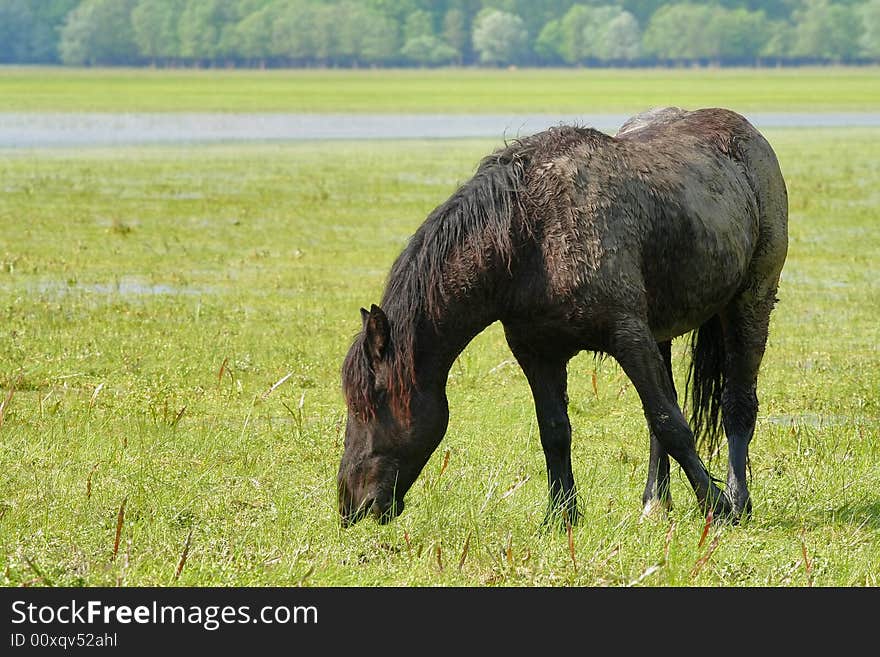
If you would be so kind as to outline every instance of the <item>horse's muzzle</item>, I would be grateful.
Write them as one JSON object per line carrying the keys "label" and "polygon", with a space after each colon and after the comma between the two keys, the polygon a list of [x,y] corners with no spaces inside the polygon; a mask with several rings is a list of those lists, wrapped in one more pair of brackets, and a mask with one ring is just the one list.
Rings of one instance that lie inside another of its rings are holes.
{"label": "horse's muzzle", "polygon": [[361,503],[357,508],[353,510],[345,504],[340,504],[341,525],[344,530],[349,527],[371,514],[378,524],[386,524],[402,513],[404,506],[403,500],[394,500],[389,504],[383,505],[371,498]]}

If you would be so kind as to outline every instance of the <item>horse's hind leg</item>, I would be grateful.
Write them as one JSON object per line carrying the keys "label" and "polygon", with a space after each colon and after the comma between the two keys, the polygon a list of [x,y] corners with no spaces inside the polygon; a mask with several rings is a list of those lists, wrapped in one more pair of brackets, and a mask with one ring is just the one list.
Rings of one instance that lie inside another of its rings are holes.
{"label": "horse's hind leg", "polygon": [[788,243],[787,229],[788,207],[786,187],[774,153],[764,138],[744,142],[744,153],[757,185],[757,199],[760,212],[758,239],[744,288],[719,315],[722,323],[725,357],[723,369],[724,379],[721,401],[722,422],[728,442],[728,473],[726,485],[726,495],[731,505],[733,520],[752,509],[746,481],[748,449],[755,428],[758,405],[756,392],[758,372],[765,348],[771,312],[775,303],[780,274],[786,258]]}
{"label": "horse's hind leg", "polygon": [[508,344],[526,376],[533,395],[542,446],[546,462],[550,499],[546,521],[556,520],[576,524],[578,519],[575,483],[571,463],[571,428],[567,408],[567,363],[572,354],[549,354],[536,352],[529,344],[520,341],[505,327]]}
{"label": "horse's hind leg", "polygon": [[[647,482],[642,498],[643,506],[642,517],[653,515],[658,509],[668,510],[672,509],[672,502],[670,488],[670,467],[668,454],[654,432],[649,425],[650,435],[650,451]],[[672,389],[673,395],[677,397],[674,385],[671,360],[671,341],[665,341],[657,345],[664,362],[665,367]]]}
{"label": "horse's hind leg", "polygon": [[633,318],[620,322],[615,330],[612,353],[634,385],[640,397],[649,427],[662,448],[680,464],[694,490],[701,508],[706,512],[712,510],[722,514],[728,511],[728,503],[723,494],[712,481],[695,448],[694,436],[678,405],[675,391],[660,350],[652,335],[647,322]]}
{"label": "horse's hind leg", "polygon": [[725,494],[731,503],[733,520],[751,512],[751,502],[746,480],[746,468],[748,457],[748,448],[754,432],[758,408],[758,401],[756,392],[758,372],[767,340],[770,312],[775,301],[775,285],[772,290],[758,295],[747,293],[739,297],[721,313],[725,350],[724,377],[725,381],[721,399],[723,427],[728,441],[728,470]]}

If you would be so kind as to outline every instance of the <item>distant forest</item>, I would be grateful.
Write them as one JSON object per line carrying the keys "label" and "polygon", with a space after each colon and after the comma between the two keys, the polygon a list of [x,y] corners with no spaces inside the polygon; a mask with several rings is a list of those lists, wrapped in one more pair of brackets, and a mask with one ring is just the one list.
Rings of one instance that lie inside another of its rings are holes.
{"label": "distant forest", "polygon": [[88,66],[231,67],[415,67],[461,65],[502,66],[605,66],[760,65],[872,63],[880,61],[880,0],[719,0],[715,2],[674,2],[655,0],[595,0],[576,2],[557,0],[0,0],[0,63]]}

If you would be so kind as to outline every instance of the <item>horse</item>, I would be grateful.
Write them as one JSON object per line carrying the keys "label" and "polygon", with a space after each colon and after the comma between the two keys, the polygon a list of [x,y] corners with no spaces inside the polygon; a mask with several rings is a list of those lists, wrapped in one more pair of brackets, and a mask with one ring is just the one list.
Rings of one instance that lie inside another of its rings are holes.
{"label": "horse", "polygon": [[[753,511],[745,472],[758,410],[757,379],[787,248],[788,194],[775,153],[766,139],[741,115],[721,107],[689,111],[670,107],[644,112],[626,121],[614,136],[580,125],[560,125],[509,142],[481,160],[475,173],[425,219],[391,267],[380,304],[361,309],[361,328],[342,362],[342,389],[347,409],[344,448],[337,475],[338,511],[344,528],[371,514],[382,525],[404,511],[404,497],[445,435],[449,414],[445,385],[452,364],[469,342],[490,324],[500,320],[507,343],[530,386],[545,460],[550,500],[546,515],[574,525],[579,516],[571,458],[572,431],[567,410],[567,364],[581,350],[615,359],[639,395],[649,429],[650,453],[642,506],[644,514],[671,509],[669,456],[682,467],[703,513],[736,524]],[[690,425],[679,405],[671,367],[671,340],[690,335],[686,392],[691,404]],[[719,450],[721,425],[728,444],[728,471],[724,490],[719,489],[696,449]]]}

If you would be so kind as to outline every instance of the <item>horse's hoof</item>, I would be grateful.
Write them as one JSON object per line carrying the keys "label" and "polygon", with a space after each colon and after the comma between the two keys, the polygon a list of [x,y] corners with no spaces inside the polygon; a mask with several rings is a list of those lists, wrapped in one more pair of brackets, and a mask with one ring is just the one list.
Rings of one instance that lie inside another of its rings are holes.
{"label": "horse's hoof", "polygon": [[567,531],[568,527],[577,525],[579,520],[580,515],[576,507],[568,507],[564,508],[552,507],[546,513],[542,524],[546,527],[554,527],[563,531]]}
{"label": "horse's hoof", "polygon": [[746,497],[745,502],[739,501],[740,502],[735,501],[731,502],[732,509],[731,516],[731,523],[737,525],[741,522],[751,519],[752,513],[752,505],[750,497]]}
{"label": "horse's hoof", "polygon": [[730,500],[725,492],[713,486],[706,498],[700,501],[700,507],[704,515],[708,517],[711,514],[713,521],[725,521],[731,519],[732,515],[733,507]]}
{"label": "horse's hoof", "polygon": [[646,500],[639,518],[639,524],[647,520],[666,520],[669,511],[673,508],[670,500],[654,499]]}
{"label": "horse's hoof", "polygon": [[736,525],[745,520],[751,519],[752,507],[750,498],[746,496],[745,500],[731,500],[726,491],[716,499],[715,503],[711,508],[714,521],[728,522],[732,525]]}

